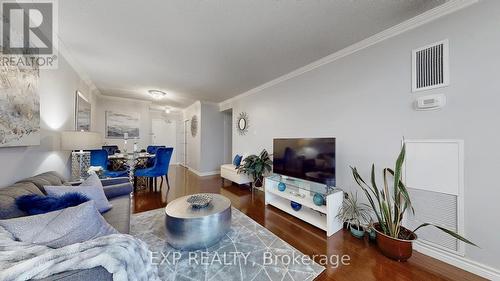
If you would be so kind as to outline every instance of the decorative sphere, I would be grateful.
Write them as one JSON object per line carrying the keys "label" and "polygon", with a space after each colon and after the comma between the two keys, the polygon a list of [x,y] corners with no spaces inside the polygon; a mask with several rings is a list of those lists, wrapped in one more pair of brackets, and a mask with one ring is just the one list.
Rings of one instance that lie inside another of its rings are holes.
{"label": "decorative sphere", "polygon": [[325,205],[325,199],[323,195],[318,193],[315,193],[313,197],[313,201],[315,205],[320,206]]}
{"label": "decorative sphere", "polygon": [[291,202],[291,206],[294,211],[299,211],[302,207],[302,205],[296,202],[292,201]]}
{"label": "decorative sphere", "polygon": [[285,184],[282,182],[281,181],[278,185],[278,190],[282,192],[286,190],[286,184]]}

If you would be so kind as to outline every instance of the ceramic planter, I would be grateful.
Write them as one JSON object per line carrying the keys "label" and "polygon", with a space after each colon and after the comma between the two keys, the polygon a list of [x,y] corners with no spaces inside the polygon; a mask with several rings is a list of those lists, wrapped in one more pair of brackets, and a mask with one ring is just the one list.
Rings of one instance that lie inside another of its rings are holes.
{"label": "ceramic planter", "polygon": [[363,227],[361,226],[360,225],[358,230],[356,227],[358,227],[354,225],[350,225],[350,231],[353,236],[359,239],[362,239],[364,236],[365,235],[365,231]]}
{"label": "ceramic planter", "polygon": [[412,242],[417,239],[416,234],[405,228],[401,227],[402,234],[408,237],[408,240],[398,239],[389,236],[383,233],[381,228],[378,223],[373,225],[376,232],[376,238],[377,244],[380,250],[385,256],[398,261],[403,262],[409,259],[412,255]]}

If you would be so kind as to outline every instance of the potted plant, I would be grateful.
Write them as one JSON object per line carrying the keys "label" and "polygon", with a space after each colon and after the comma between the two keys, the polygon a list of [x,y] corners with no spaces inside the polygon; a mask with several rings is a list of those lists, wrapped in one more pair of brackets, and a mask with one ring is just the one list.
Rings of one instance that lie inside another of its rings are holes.
{"label": "potted plant", "polygon": [[[422,227],[431,226],[435,227],[454,237],[455,238],[468,244],[476,246],[475,244],[454,232],[445,228],[428,223],[424,223],[412,231],[402,226],[403,217],[406,211],[414,212],[411,202],[410,196],[406,187],[401,178],[401,173],[403,164],[405,157],[405,144],[402,149],[397,159],[394,170],[387,168],[383,169],[383,188],[379,188],[376,183],[375,172],[375,168],[372,164],[370,184],[367,184],[361,177],[355,167],[351,167],[354,179],[366,196],[376,217],[376,222],[372,225],[376,233],[376,240],[379,248],[383,254],[390,258],[400,261],[405,261],[412,256],[412,242],[417,239],[416,231]],[[393,182],[389,183],[389,176],[393,178]]]}
{"label": "potted plant", "polygon": [[350,231],[353,236],[357,238],[363,238],[365,233],[365,229],[362,224],[363,221],[365,223],[371,221],[370,210],[369,205],[362,203],[358,203],[357,194],[350,193],[343,201],[342,205],[337,216],[338,219],[345,223],[347,223],[347,227]]}
{"label": "potted plant", "polygon": [[272,168],[272,161],[268,153],[265,149],[258,155],[251,155],[245,158],[241,164],[238,169],[238,173],[242,173],[246,174],[252,178],[256,187],[262,187],[264,174],[271,172]]}

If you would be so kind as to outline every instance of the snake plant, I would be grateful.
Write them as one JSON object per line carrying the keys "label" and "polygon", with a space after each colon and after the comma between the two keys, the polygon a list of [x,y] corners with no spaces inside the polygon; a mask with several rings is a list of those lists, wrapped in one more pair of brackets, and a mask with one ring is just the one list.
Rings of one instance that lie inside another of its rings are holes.
{"label": "snake plant", "polygon": [[[362,178],[355,167],[351,167],[352,172],[354,179],[365,194],[380,226],[382,232],[392,238],[408,240],[408,236],[402,235],[402,222],[405,212],[409,211],[414,214],[415,213],[408,190],[401,178],[402,174],[402,169],[405,158],[406,148],[404,144],[395,163],[395,169],[385,168],[382,173],[384,183],[382,189],[377,186],[375,174],[375,166],[372,164],[371,173],[371,180],[369,185]],[[417,227],[413,232],[423,227],[430,226],[435,227],[459,240],[471,245],[477,246],[467,239],[452,231],[442,227],[428,223],[424,223]],[[392,177],[392,182],[389,181]]]}

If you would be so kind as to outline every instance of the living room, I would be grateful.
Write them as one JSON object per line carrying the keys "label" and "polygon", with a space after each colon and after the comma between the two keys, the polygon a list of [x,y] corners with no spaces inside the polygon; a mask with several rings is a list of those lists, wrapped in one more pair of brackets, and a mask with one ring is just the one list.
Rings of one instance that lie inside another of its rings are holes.
{"label": "living room", "polygon": [[500,246],[497,233],[498,191],[489,178],[500,166],[495,148],[500,136],[495,128],[500,101],[495,85],[500,45],[500,2],[494,0],[322,1],[147,1],[145,6],[131,1],[3,1],[0,106],[0,280],[500,280]]}

